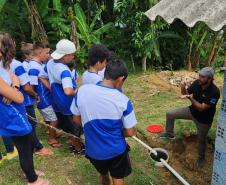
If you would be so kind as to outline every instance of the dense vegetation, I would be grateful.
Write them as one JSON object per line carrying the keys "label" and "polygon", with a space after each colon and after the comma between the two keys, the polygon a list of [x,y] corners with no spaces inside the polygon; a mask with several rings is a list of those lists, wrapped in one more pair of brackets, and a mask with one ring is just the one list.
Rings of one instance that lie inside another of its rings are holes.
{"label": "dense vegetation", "polygon": [[190,70],[194,70],[203,66],[207,66],[211,65],[220,66],[224,59],[224,52],[225,34],[223,31],[219,32],[213,32],[203,23],[199,23],[193,28],[188,28],[179,19],[170,25],[160,18],[151,23],[143,13],[158,2],[160,0],[145,0],[141,1],[137,0],[76,0],[64,0],[66,1],[54,0],[0,0],[0,30],[10,32],[15,38],[18,43],[21,41],[38,41],[47,42],[54,47],[54,44],[61,38],[70,38],[75,42],[78,49],[77,55],[80,64],[85,62],[88,48],[95,43],[104,43],[124,59],[132,69],[141,68],[145,71],[147,68],[160,69],[178,69],[186,67]]}

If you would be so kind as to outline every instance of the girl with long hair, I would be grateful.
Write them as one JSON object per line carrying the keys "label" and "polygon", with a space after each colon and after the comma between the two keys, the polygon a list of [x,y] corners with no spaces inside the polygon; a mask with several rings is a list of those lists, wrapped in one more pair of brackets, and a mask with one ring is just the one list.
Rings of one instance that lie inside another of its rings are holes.
{"label": "girl with long hair", "polygon": [[20,82],[17,76],[9,72],[10,65],[15,55],[15,43],[11,36],[7,33],[0,33],[0,95],[0,136],[8,136],[12,137],[14,143],[18,151],[20,164],[23,171],[25,175],[28,180],[28,185],[48,185],[50,184],[48,180],[44,180],[40,178],[34,169],[33,160],[34,143],[32,133],[32,128],[26,116],[25,108],[24,108],[23,103],[24,99],[23,96],[19,90]]}

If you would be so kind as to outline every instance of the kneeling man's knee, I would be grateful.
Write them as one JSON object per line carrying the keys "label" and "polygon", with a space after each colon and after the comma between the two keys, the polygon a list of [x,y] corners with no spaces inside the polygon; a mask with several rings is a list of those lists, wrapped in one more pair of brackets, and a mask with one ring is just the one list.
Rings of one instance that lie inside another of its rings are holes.
{"label": "kneeling man's knee", "polygon": [[166,117],[169,119],[173,119],[175,116],[173,112],[174,111],[169,111],[166,113]]}

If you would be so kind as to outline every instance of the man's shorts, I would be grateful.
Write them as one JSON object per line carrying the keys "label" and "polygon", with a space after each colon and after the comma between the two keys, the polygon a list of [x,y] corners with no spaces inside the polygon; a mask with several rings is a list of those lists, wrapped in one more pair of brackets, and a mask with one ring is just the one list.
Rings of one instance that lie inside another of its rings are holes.
{"label": "man's shorts", "polygon": [[56,115],[52,106],[51,105],[49,106],[48,107],[43,109],[39,109],[39,110],[43,117],[46,122],[50,122],[57,121],[57,119]]}
{"label": "man's shorts", "polygon": [[129,155],[127,149],[124,153],[113,158],[106,160],[96,160],[91,158],[87,156],[87,157],[99,173],[104,176],[108,174],[109,171],[111,176],[112,177],[116,179],[122,179],[126,177],[131,174],[132,170]]}

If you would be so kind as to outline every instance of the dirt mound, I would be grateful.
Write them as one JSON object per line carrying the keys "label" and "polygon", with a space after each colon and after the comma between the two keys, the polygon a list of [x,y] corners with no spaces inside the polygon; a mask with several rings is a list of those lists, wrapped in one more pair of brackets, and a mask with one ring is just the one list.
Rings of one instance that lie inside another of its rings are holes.
{"label": "dirt mound", "polygon": [[[161,71],[161,72],[149,74],[150,75],[144,75],[140,77],[139,77],[153,92],[153,94],[156,94],[161,91],[176,92],[180,92],[180,84],[182,81],[186,81],[187,85],[188,86],[192,84],[198,77],[198,73],[194,72],[184,71],[172,71],[174,72],[168,71]],[[218,76],[215,77],[215,82],[220,89],[222,89],[222,78]]]}
{"label": "dirt mound", "polygon": [[172,72],[168,71],[161,71],[163,72],[155,73],[151,74],[140,77],[143,82],[145,82],[146,85],[155,92],[165,91],[172,92],[179,92],[179,87],[182,80],[185,80],[188,84],[188,85],[192,83],[196,78],[197,80],[197,73],[193,72],[181,71]]}
{"label": "dirt mound", "polygon": [[186,81],[188,85],[192,83],[193,81],[197,79],[198,76],[197,73],[193,72],[183,71],[178,71],[174,72],[168,71],[163,71],[159,73],[158,72],[158,76],[165,81],[172,85],[179,87],[181,82],[182,81]]}
{"label": "dirt mound", "polygon": [[174,91],[178,91],[178,88],[174,86],[167,81],[162,78],[160,78],[162,77],[156,74],[149,74],[151,75],[143,76],[142,75],[142,80],[148,84],[149,88],[154,90],[157,91],[167,91],[171,92]]}
{"label": "dirt mound", "polygon": [[[203,169],[197,169],[195,164],[197,157],[197,135],[186,136],[182,139],[179,139],[172,142],[168,142],[155,138],[147,138],[140,134],[138,137],[146,142],[152,147],[161,147],[167,150],[170,155],[169,160],[169,164],[192,185],[207,185],[211,184],[212,170],[213,156],[214,148],[211,140],[209,139],[207,146],[206,155],[206,163]],[[166,185],[178,185],[181,183],[165,168],[158,168],[159,171]]]}

